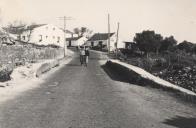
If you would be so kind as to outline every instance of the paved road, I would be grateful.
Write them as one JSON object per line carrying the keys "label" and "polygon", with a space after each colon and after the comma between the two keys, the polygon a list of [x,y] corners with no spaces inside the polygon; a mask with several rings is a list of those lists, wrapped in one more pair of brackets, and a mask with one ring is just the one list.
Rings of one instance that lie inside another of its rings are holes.
{"label": "paved road", "polygon": [[196,108],[193,104],[184,103],[173,97],[167,92],[146,87],[142,87],[121,82],[118,80],[111,79],[104,71],[99,64],[100,59],[99,55],[95,53],[91,53],[91,56],[89,64],[87,68],[79,65],[78,57],[75,57],[71,63],[67,64],[60,70],[56,72],[48,78],[47,78],[45,83],[38,88],[24,93],[12,100],[6,102],[0,106],[0,128],[153,128],[151,127],[160,128],[171,128],[175,127],[180,128],[196,128]]}

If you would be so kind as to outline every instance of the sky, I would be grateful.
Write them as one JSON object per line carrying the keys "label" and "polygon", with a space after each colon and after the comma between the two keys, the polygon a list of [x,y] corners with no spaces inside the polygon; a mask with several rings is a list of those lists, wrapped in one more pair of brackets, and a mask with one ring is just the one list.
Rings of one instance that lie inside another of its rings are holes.
{"label": "sky", "polygon": [[142,32],[144,30],[155,30],[155,32],[160,34],[164,37],[172,35],[176,38],[179,43],[185,40],[196,43],[196,0],[0,0],[0,23],[4,26],[10,22],[17,20],[22,21],[28,23],[48,23],[56,25],[59,27],[63,26],[63,21],[58,18],[64,16],[72,17],[72,20],[67,20],[67,29],[71,30],[76,27],[86,27],[90,29],[95,33],[107,32],[107,15],[110,14],[111,32],[117,32],[117,23],[120,23],[119,35],[122,40],[131,42],[136,33]]}

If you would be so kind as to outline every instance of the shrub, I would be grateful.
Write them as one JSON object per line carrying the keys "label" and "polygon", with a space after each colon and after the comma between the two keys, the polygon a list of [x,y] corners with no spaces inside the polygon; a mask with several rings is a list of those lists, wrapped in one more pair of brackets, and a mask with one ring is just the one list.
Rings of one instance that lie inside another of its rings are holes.
{"label": "shrub", "polygon": [[6,65],[0,67],[0,82],[4,82],[11,79],[10,75],[12,72],[13,71],[13,67],[9,65],[5,66]]}

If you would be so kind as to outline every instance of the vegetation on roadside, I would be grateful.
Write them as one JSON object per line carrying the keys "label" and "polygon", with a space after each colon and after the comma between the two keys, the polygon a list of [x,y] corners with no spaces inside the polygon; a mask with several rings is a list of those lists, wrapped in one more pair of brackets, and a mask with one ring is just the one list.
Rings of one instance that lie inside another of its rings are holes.
{"label": "vegetation on roadside", "polygon": [[23,65],[26,63],[34,63],[41,60],[49,59],[53,59],[58,57],[63,56],[63,49],[61,48],[55,48],[51,46],[36,46],[32,44],[28,44],[24,45],[1,45],[0,48],[0,82],[4,82],[5,81],[10,80],[10,75],[15,67],[22,65]]}
{"label": "vegetation on roadside", "polygon": [[153,31],[148,30],[140,33],[136,33],[134,40],[129,49],[121,49],[121,53],[123,53],[126,62],[136,66],[138,66],[152,73],[157,76],[158,76],[175,84],[188,89],[192,91],[196,92],[196,44],[186,41],[179,43],[176,40],[173,36],[163,38],[162,34],[158,34]]}

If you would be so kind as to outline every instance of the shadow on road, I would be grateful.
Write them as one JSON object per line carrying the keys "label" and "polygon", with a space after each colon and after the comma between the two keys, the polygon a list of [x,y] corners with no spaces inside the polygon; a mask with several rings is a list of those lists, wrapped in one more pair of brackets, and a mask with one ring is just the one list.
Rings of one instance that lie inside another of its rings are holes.
{"label": "shadow on road", "polygon": [[101,67],[107,74],[112,80],[117,81],[129,83],[129,80],[127,79],[126,78],[124,75],[120,74],[115,71],[111,69],[107,66],[106,65],[102,65]]}
{"label": "shadow on road", "polygon": [[120,66],[113,64],[106,64],[101,66],[103,69],[112,80],[128,83],[134,84],[135,85],[148,87],[156,89],[163,91],[166,91],[168,95],[174,97],[180,101],[182,101],[186,103],[190,103],[195,106],[196,106],[196,96],[188,95],[184,93],[174,89],[163,86],[160,85],[150,80],[137,76],[137,74],[133,72],[131,72],[125,69]]}
{"label": "shadow on road", "polygon": [[70,63],[65,66],[72,67],[76,66],[77,67],[82,65],[80,63],[76,64]]}
{"label": "shadow on road", "polygon": [[93,57],[88,58],[91,60],[106,60],[106,58]]}
{"label": "shadow on road", "polygon": [[196,118],[189,118],[180,116],[176,116],[176,117],[170,119],[166,119],[163,123],[171,126],[174,126],[178,128],[196,128]]}

